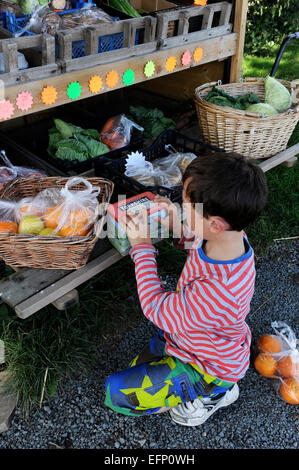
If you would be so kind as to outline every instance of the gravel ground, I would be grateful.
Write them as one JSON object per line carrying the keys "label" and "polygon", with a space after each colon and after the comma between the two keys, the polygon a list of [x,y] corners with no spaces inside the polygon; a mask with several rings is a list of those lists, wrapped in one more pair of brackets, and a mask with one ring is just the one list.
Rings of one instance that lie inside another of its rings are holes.
{"label": "gravel ground", "polygon": [[[22,409],[17,408],[9,430],[0,435],[0,449],[53,449],[62,448],[85,449],[278,449],[298,449],[299,419],[299,407],[285,403],[276,393],[271,380],[260,377],[251,364],[244,379],[239,382],[240,396],[237,402],[226,408],[219,409],[205,424],[195,428],[186,428],[175,424],[171,421],[168,413],[152,416],[135,418],[113,413],[103,403],[106,377],[113,372],[126,367],[131,358],[138,353],[158,330],[143,317],[135,327],[124,333],[117,348],[110,350],[100,347],[100,363],[92,372],[67,380],[57,396],[32,413],[29,419],[25,420]],[[273,333],[271,322],[275,320],[285,321],[299,337],[298,313],[298,263],[296,257],[297,241],[276,242],[275,246],[265,258],[256,261],[257,275],[255,293],[247,320],[252,332],[253,344],[262,333]],[[176,286],[177,274],[163,277],[166,286],[172,289]]]}

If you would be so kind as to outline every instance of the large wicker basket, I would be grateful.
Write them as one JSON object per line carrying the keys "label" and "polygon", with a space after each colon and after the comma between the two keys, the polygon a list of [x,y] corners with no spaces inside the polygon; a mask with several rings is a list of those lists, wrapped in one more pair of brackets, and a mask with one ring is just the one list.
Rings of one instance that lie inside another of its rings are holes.
{"label": "large wicker basket", "polygon": [[[0,233],[0,257],[4,260],[6,264],[16,268],[23,267],[51,269],[74,270],[83,267],[86,263],[91,252],[101,232],[104,220],[104,216],[107,204],[110,200],[114,186],[110,180],[97,177],[92,178],[86,178],[92,185],[100,187],[100,192],[98,196],[99,206],[99,214],[92,230],[84,237],[74,237],[42,236],[26,234],[12,234]],[[16,179],[6,185],[0,193],[0,198],[8,200],[18,200],[24,197],[33,197],[43,190],[50,188],[62,188],[70,178],[56,177],[46,177],[44,178],[22,178]],[[81,183],[71,188],[78,190],[86,189],[85,185]]]}
{"label": "large wicker basket", "polygon": [[207,102],[205,98],[215,85],[227,93],[235,97],[252,92],[264,101],[265,94],[264,80],[260,78],[247,78],[244,82],[219,85],[215,82],[205,84],[196,88],[194,99],[199,123],[204,141],[227,151],[236,152],[250,159],[258,159],[270,157],[286,148],[289,139],[299,119],[299,107],[297,106],[296,85],[298,88],[298,81],[290,82],[283,80],[278,80],[291,92],[292,98],[292,108],[286,112],[271,116],[263,117],[256,113],[239,110],[225,106],[220,106]]}

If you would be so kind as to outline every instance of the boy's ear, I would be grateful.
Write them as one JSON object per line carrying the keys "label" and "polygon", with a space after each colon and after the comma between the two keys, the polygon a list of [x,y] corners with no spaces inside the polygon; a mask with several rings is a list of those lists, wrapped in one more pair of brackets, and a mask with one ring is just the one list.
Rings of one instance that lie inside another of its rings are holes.
{"label": "boy's ear", "polygon": [[229,226],[226,221],[222,218],[217,216],[213,216],[211,217],[210,218],[210,231],[215,234],[220,233],[228,229],[229,227]]}

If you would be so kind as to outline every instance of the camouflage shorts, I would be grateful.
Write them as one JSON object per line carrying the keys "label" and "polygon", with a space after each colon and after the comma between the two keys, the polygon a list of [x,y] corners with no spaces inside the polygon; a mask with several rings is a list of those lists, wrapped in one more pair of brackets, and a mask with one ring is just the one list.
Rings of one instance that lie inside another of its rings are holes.
{"label": "camouflage shorts", "polygon": [[139,416],[155,413],[162,407],[173,407],[181,403],[208,396],[213,396],[227,391],[234,384],[217,379],[199,371],[197,365],[185,363],[176,358],[165,353],[165,339],[161,330],[149,344],[130,364],[129,368],[111,375],[106,379],[106,393],[105,404],[113,410],[126,415]]}

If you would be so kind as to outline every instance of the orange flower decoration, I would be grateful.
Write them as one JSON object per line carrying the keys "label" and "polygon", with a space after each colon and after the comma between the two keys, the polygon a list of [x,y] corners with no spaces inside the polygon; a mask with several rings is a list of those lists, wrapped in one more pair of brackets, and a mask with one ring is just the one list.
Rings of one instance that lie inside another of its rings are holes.
{"label": "orange flower decoration", "polygon": [[194,56],[193,54],[194,60],[195,62],[199,62],[202,58],[203,54],[203,51],[201,47],[197,47],[194,52]]}
{"label": "orange flower decoration", "polygon": [[172,72],[174,69],[176,65],[176,58],[173,56],[171,56],[167,59],[166,64],[166,69],[168,72]]}
{"label": "orange flower decoration", "polygon": [[89,88],[92,93],[99,93],[103,86],[103,82],[101,78],[97,75],[93,75],[89,81]]}
{"label": "orange flower decoration", "polygon": [[50,105],[55,103],[57,99],[57,91],[55,87],[51,86],[45,86],[41,94],[41,99],[43,103],[43,104]]}
{"label": "orange flower decoration", "polygon": [[118,73],[115,70],[111,70],[106,76],[106,83],[109,88],[112,88],[116,86],[118,82],[119,78],[119,77]]}
{"label": "orange flower decoration", "polygon": [[207,4],[207,0],[194,0],[194,5],[197,6],[205,6]]}

